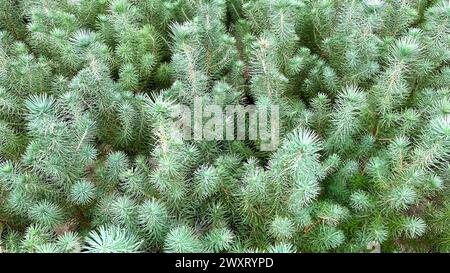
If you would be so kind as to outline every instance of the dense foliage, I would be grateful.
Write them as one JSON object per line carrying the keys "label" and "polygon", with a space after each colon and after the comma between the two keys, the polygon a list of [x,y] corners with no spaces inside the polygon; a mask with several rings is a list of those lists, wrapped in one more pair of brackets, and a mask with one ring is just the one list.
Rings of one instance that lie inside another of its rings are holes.
{"label": "dense foliage", "polygon": [[[51,0],[0,0],[0,252],[366,252],[376,245],[384,252],[450,252],[450,2],[445,0]],[[171,109],[177,102],[192,106],[194,96],[218,105],[240,104],[279,105],[281,122],[280,147],[274,152],[260,151],[260,141],[247,140],[223,141],[182,141],[170,132]]]}

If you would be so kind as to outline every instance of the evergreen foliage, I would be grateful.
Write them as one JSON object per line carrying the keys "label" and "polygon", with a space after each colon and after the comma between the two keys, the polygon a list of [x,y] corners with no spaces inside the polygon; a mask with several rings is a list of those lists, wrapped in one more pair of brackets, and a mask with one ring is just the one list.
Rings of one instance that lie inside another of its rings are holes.
{"label": "evergreen foliage", "polygon": [[[0,252],[261,252],[280,253],[303,252],[371,252],[370,245],[381,245],[381,252],[450,252],[450,2],[446,0],[198,0],[0,0]],[[180,139],[171,131],[172,112],[177,102],[192,106],[194,97],[201,97],[203,102],[218,105],[280,105],[280,146],[274,152],[260,152],[260,141],[248,140],[218,141],[193,141]]]}

